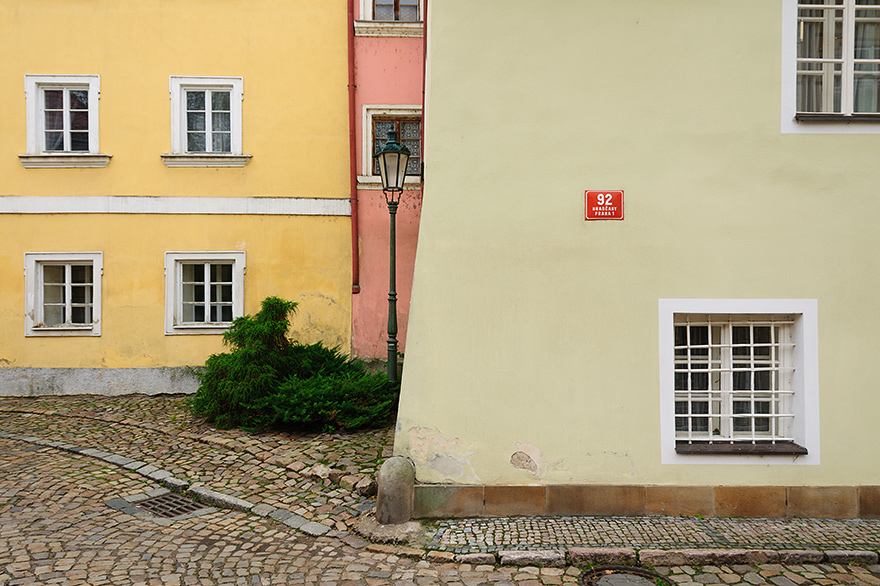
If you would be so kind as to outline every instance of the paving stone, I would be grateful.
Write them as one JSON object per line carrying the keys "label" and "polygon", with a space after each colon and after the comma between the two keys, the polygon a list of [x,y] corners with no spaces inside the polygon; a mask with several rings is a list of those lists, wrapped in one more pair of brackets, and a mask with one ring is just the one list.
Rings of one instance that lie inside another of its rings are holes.
{"label": "paving stone", "polygon": [[320,536],[325,534],[330,531],[329,527],[325,525],[311,521],[306,523],[299,527],[300,530],[310,535],[316,536]]}
{"label": "paving stone", "polygon": [[290,516],[285,518],[280,521],[287,526],[296,529],[298,529],[310,521],[298,515],[291,514]]}

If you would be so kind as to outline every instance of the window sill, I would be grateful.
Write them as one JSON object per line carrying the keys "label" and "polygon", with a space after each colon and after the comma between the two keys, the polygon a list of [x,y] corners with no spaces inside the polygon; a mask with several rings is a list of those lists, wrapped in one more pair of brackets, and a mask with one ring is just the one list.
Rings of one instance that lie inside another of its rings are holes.
{"label": "window sill", "polygon": [[354,23],[356,36],[369,37],[407,37],[411,38],[422,37],[424,31],[422,22],[369,21],[359,20]]}
{"label": "window sill", "polygon": [[221,335],[230,327],[231,323],[225,323],[221,324],[201,324],[188,326],[188,325],[175,326],[164,333],[167,335]]}
{"label": "window sill", "polygon": [[201,154],[164,154],[160,155],[164,163],[168,167],[242,167],[248,164],[253,155],[219,154],[203,153]]}
{"label": "window sill", "polygon": [[[382,185],[380,176],[369,176],[359,175],[357,178],[357,187],[360,189],[373,189],[380,190],[382,189]],[[421,184],[420,179],[414,176],[410,176],[405,179],[404,186],[406,190],[421,190]]]}
{"label": "window sill", "polygon": [[35,154],[19,155],[21,163],[25,168],[102,168],[108,166],[112,155],[85,153],[52,153],[50,154]]}
{"label": "window sill", "polygon": [[72,336],[100,336],[100,330],[92,326],[84,326],[82,327],[75,327],[53,328],[47,327],[33,328],[26,330],[25,337],[49,337]]}
{"label": "window sill", "polygon": [[798,122],[832,122],[836,123],[867,122],[875,122],[880,123],[880,114],[869,114],[865,113],[861,114],[846,115],[834,113],[797,113],[794,118]]}
{"label": "window sill", "polygon": [[713,443],[701,442],[676,441],[675,453],[682,455],[775,455],[796,456],[807,455],[807,449],[793,442],[765,442],[749,443],[741,442],[729,443],[717,442]]}

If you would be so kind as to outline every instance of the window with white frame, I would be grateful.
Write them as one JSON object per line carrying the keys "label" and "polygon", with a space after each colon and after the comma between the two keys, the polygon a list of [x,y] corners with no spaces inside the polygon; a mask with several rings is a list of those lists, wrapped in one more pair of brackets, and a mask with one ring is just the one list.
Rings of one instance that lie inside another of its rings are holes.
{"label": "window with white frame", "polygon": [[817,462],[818,438],[818,386],[816,373],[815,302],[809,300],[661,300],[661,354],[662,440],[665,463],[680,463],[682,458],[698,456],[743,457],[785,456]]}
{"label": "window with white frame", "polygon": [[243,303],[245,260],[245,251],[226,252],[166,252],[165,257],[166,299],[166,334],[189,334],[222,333],[234,319],[243,315]]}
{"label": "window with white frame", "polygon": [[825,113],[849,116],[856,114],[880,114],[880,0],[800,0],[798,5],[797,34],[797,112],[802,113]]}
{"label": "window with white frame", "polygon": [[880,26],[880,0],[783,0],[782,132],[802,133],[880,133]]}
{"label": "window with white frame", "polygon": [[373,20],[380,21],[416,22],[420,20],[419,9],[419,0],[373,0]]}
{"label": "window with white frame", "polygon": [[109,163],[110,156],[99,154],[98,105],[100,93],[100,77],[96,75],[28,75],[25,79],[27,118],[27,154],[19,156],[24,167],[103,167]]}
{"label": "window with white frame", "polygon": [[383,148],[387,142],[389,130],[397,132],[399,142],[410,150],[411,155],[408,161],[406,181],[411,189],[418,189],[421,178],[421,135],[421,109],[417,106],[366,106],[364,110],[364,137],[363,148],[364,158],[363,163],[364,175],[359,176],[359,184],[363,187],[382,187],[376,160],[372,157]]}
{"label": "window with white frame", "polygon": [[421,37],[424,33],[423,29],[422,16],[424,9],[424,0],[360,0],[360,18],[355,23],[355,35],[360,36]]}
{"label": "window with white frame", "polygon": [[59,252],[55,253],[25,253],[24,259],[25,277],[25,336],[100,336],[101,296],[101,279],[103,271],[103,257],[101,252],[86,252],[72,253]]}
{"label": "window with white frame", "polygon": [[171,133],[172,153],[161,155],[166,166],[243,166],[249,161],[251,155],[244,155],[242,147],[242,117],[243,79],[239,77],[195,77],[171,76],[170,81],[172,128]]}

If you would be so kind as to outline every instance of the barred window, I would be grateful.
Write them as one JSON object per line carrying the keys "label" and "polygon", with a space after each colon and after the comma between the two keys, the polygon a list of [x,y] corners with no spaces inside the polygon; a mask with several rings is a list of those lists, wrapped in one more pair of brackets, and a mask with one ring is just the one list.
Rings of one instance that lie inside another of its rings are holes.
{"label": "barred window", "polygon": [[[410,152],[410,157],[407,164],[407,175],[418,177],[421,173],[421,118],[399,118],[375,117],[372,119],[373,125],[373,154],[377,153],[385,147],[389,131],[397,131],[400,143],[408,148]],[[378,160],[373,160],[373,174],[379,176]]]}
{"label": "barred window", "polygon": [[790,453],[807,453],[795,444],[792,436],[793,406],[794,345],[791,331],[796,315],[742,315],[674,314],[674,387],[676,451],[689,454],[696,447],[716,444],[736,454],[749,451],[748,446],[777,446],[776,451]]}
{"label": "barred window", "polygon": [[373,12],[374,16],[374,20],[384,21],[419,22],[419,4],[418,0],[374,0]]}

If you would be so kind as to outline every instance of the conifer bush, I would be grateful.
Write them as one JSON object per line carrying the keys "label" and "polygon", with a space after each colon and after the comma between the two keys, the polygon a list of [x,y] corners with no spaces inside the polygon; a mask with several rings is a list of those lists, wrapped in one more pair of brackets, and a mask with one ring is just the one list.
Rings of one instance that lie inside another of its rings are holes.
{"label": "conifer bush", "polygon": [[255,430],[269,428],[327,431],[381,426],[389,423],[396,409],[399,387],[387,382],[384,376],[367,372],[362,363],[320,343],[306,345],[287,338],[291,315],[295,314],[297,303],[269,296],[262,302],[260,311],[254,315],[238,317],[224,334],[222,342],[232,350],[209,357],[200,378],[201,385],[190,402],[192,409],[210,423],[222,428],[237,427]]}

